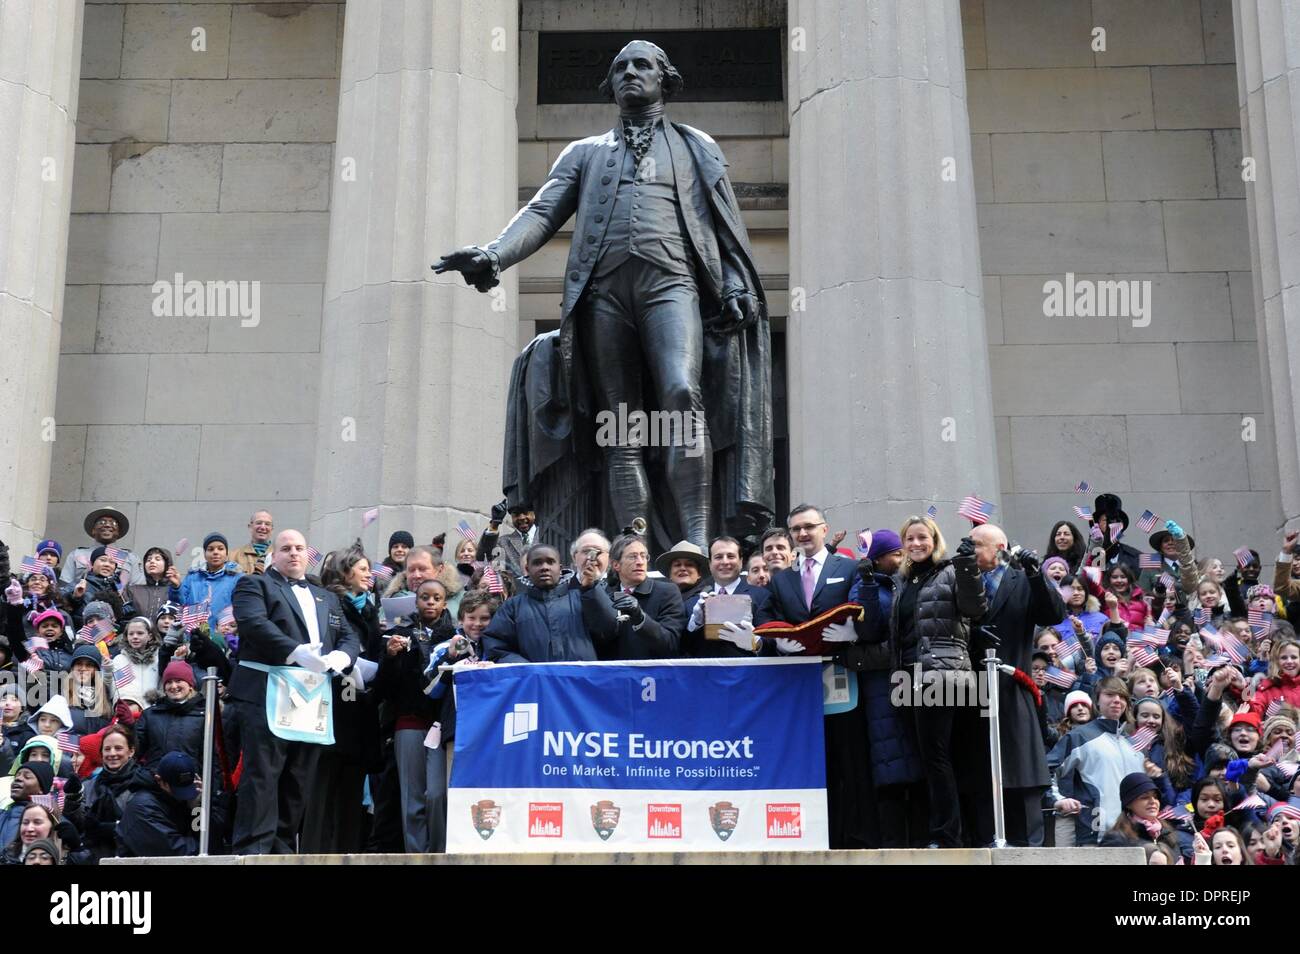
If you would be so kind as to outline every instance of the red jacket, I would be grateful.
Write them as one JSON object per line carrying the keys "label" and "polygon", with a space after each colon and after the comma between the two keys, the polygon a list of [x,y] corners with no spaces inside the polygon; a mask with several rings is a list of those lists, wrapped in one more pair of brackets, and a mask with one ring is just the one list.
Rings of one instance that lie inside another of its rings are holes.
{"label": "red jacket", "polygon": [[1263,717],[1270,704],[1279,699],[1284,703],[1296,708],[1300,708],[1300,679],[1282,674],[1276,679],[1267,678],[1261,681],[1255,695],[1250,704],[1250,711]]}
{"label": "red jacket", "polygon": [[[1117,609],[1122,622],[1128,627],[1130,631],[1141,630],[1149,616],[1149,608],[1143,598],[1143,591],[1135,586],[1130,589],[1128,600],[1116,594],[1119,599]],[[1108,608],[1103,602],[1102,611],[1108,613]]]}

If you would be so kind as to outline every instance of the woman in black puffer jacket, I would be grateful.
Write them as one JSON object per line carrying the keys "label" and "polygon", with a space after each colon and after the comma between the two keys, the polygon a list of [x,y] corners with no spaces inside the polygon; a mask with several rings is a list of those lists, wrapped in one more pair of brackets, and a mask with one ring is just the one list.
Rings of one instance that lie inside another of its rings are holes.
{"label": "woman in black puffer jacket", "polygon": [[116,830],[126,805],[135,792],[156,787],[152,774],[135,761],[135,735],[130,726],[117,722],[104,731],[101,738],[103,766],[87,784],[84,841],[97,863],[102,858],[118,856]]}
{"label": "woman in black puffer jacket", "polygon": [[[891,610],[891,635],[896,669],[904,671],[906,686],[899,682],[899,672],[895,672],[895,685],[913,689],[910,701],[928,789],[931,846],[962,847],[960,804],[952,759],[952,743],[958,721],[979,715],[975,707],[954,703],[978,700],[968,648],[970,620],[983,616],[988,606],[970,539],[964,539],[952,560],[945,560],[946,547],[938,526],[927,517],[910,517],[900,532],[904,553]],[[940,700],[932,696],[943,689]]]}

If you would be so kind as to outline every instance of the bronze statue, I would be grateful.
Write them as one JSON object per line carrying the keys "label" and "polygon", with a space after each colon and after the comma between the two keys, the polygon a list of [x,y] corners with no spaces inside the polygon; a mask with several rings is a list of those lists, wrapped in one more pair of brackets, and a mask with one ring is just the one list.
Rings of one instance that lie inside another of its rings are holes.
{"label": "bronze statue", "polygon": [[[493,242],[448,253],[433,266],[436,272],[457,271],[482,293],[497,285],[500,272],[535,253],[576,213],[574,232],[565,272],[561,330],[534,340],[516,362],[512,376],[505,451],[505,490],[510,503],[532,502],[549,533],[564,543],[589,523],[619,529],[646,515],[658,548],[682,537],[702,547],[720,530],[751,539],[770,523],[774,506],[769,329],[765,297],[721,150],[706,133],[665,119],[663,103],[682,87],[682,78],[659,46],[639,39],[618,52],[600,88],[619,106],[620,120],[609,132],[570,143],[539,190]],[[590,492],[604,470],[607,498]]]}

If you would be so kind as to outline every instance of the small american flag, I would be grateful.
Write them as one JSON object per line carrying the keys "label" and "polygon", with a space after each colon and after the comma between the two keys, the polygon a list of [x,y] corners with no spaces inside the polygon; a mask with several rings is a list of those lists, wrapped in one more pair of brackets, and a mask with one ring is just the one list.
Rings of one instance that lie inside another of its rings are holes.
{"label": "small american flag", "polygon": [[1108,531],[1112,542],[1118,541],[1124,533],[1125,528],[1122,523],[1114,522],[1108,523]]}
{"label": "small american flag", "polygon": [[1225,633],[1221,642],[1223,651],[1231,658],[1234,663],[1239,664],[1246,662],[1251,656],[1251,650],[1233,634]]}
{"label": "small american flag", "polygon": [[456,526],[456,530],[463,538],[472,542],[476,540],[473,530],[466,520],[461,519]]}
{"label": "small american flag", "polygon": [[317,549],[308,545],[306,553],[308,566],[314,565],[320,562],[322,558],[322,553]]}
{"label": "small american flag", "polygon": [[1095,584],[1100,585],[1102,577],[1101,569],[1097,567],[1082,567],[1082,572],[1088,580]]}
{"label": "small american flag", "polygon": [[1162,563],[1162,559],[1160,555],[1156,553],[1142,553],[1139,557],[1139,565],[1140,569],[1159,569]]}
{"label": "small american flag", "polygon": [[1145,533],[1150,533],[1154,527],[1159,518],[1156,514],[1149,510],[1144,510],[1140,516],[1137,525],[1140,530]]}
{"label": "small american flag", "polygon": [[1158,582],[1166,588],[1166,590],[1171,590],[1176,588],[1177,584],[1176,580],[1168,573],[1164,573],[1158,578]]}
{"label": "small american flag", "polygon": [[1213,668],[1228,664],[1231,661],[1227,655],[1221,653],[1217,653],[1207,657],[1205,657],[1204,661],[1207,668]]}
{"label": "small american flag", "polygon": [[180,621],[182,628],[188,631],[200,625],[207,620],[210,614],[210,605],[207,601],[203,603],[183,606]]}
{"label": "small american flag", "polygon": [[45,808],[53,814],[61,815],[64,809],[66,798],[65,791],[60,790],[56,792],[33,794],[29,799],[30,804],[37,805]]}
{"label": "small american flag", "polygon": [[1140,639],[1128,641],[1127,646],[1128,654],[1133,663],[1139,666],[1146,666],[1150,665],[1158,660],[1158,654],[1143,641]]}
{"label": "small american flag", "polygon": [[113,631],[113,624],[106,620],[98,619],[84,625],[76,634],[77,641],[93,644],[108,632]]}
{"label": "small american flag", "polygon": [[966,518],[976,525],[987,523],[993,512],[996,508],[995,505],[974,495],[968,495],[958,509],[958,515]]}
{"label": "small american flag", "polygon": [[179,561],[183,553],[188,549],[189,543],[188,538],[182,538],[176,542],[174,551],[175,558]]}
{"label": "small american flag", "polygon": [[1237,811],[1263,808],[1267,805],[1258,793],[1252,793],[1235,806],[1229,811]]}
{"label": "small american flag", "polygon": [[1085,494],[1090,490],[1090,486],[1086,480],[1080,480],[1075,487],[1075,492],[1081,494]]}
{"label": "small american flag", "polygon": [[1156,627],[1152,627],[1148,625],[1143,628],[1142,642],[1152,647],[1157,648],[1167,645],[1170,634],[1170,630]]}
{"label": "small american flag", "polygon": [[363,515],[362,520],[362,527],[363,529],[367,527],[378,519],[380,514],[380,509],[376,507],[366,511]]}
{"label": "small american flag", "polygon": [[1211,614],[1210,610],[1204,607],[1197,607],[1193,613],[1193,620],[1195,625],[1199,627],[1209,623],[1211,619]]}
{"label": "small american flag", "polygon": [[[1171,806],[1165,806],[1158,811],[1157,816],[1160,819],[1168,820],[1176,817],[1176,810]],[[1178,863],[1182,863],[1181,855]]]}
{"label": "small american flag", "polygon": [[1269,719],[1276,715],[1281,709],[1284,701],[1280,698],[1279,698],[1272,701],[1267,708],[1264,715],[1265,720]]}
{"label": "small american flag", "polygon": [[1233,553],[1238,563],[1239,567],[1244,568],[1253,562],[1254,558],[1249,547],[1242,547],[1233,551]]}
{"label": "small american flag", "polygon": [[1071,672],[1057,667],[1049,666],[1044,672],[1044,678],[1046,682],[1059,688],[1068,689],[1073,685],[1077,678],[1075,674]]}
{"label": "small american flag", "polygon": [[36,655],[32,655],[18,664],[26,671],[33,674],[44,669],[44,664],[42,658]]}
{"label": "small american flag", "polygon": [[869,528],[862,531],[857,534],[858,546],[858,552],[862,557],[866,557],[869,553],[873,538],[872,532]]}
{"label": "small american flag", "polygon": [[43,568],[47,565],[34,557],[28,556],[23,556],[20,562],[20,572],[24,574],[39,574],[43,573]]}
{"label": "small american flag", "polygon": [[484,568],[482,580],[486,585],[489,592],[496,593],[504,593],[505,589],[499,575],[493,566],[489,565]]}
{"label": "small american flag", "polygon": [[29,652],[35,652],[39,650],[48,650],[50,647],[47,639],[40,636],[34,636],[23,643]]}
{"label": "small american flag", "polygon": [[1165,700],[1171,701],[1176,698],[1176,692],[1172,687],[1168,687],[1162,691],[1161,698]]}
{"label": "small american flag", "polygon": [[1082,648],[1074,633],[1070,632],[1060,638],[1056,650],[1058,658],[1063,661],[1072,658],[1079,653],[1082,652]]}
{"label": "small american flag", "polygon": [[933,520],[937,518],[937,508],[935,505],[931,505],[926,509],[926,514],[929,519]]}
{"label": "small american flag", "polygon": [[1248,621],[1253,634],[1257,636],[1262,636],[1267,635],[1271,628],[1273,620],[1273,614],[1269,612],[1256,610],[1248,610]]}
{"label": "small american flag", "polygon": [[63,752],[69,754],[75,754],[80,750],[77,741],[74,741],[68,730],[57,732],[55,737],[58,748]]}
{"label": "small american flag", "polygon": [[1148,751],[1157,736],[1157,730],[1152,727],[1146,726],[1135,730],[1132,735],[1127,738],[1130,743],[1136,750],[1144,752]]}
{"label": "small american flag", "polygon": [[119,669],[115,667],[114,674],[114,684],[117,690],[121,691],[134,683],[136,678],[133,666],[128,664],[124,667]]}
{"label": "small american flag", "polygon": [[1103,539],[1103,533],[1101,529],[1098,525],[1094,524],[1090,529],[1089,534],[1091,540],[1100,541]]}
{"label": "small american flag", "polygon": [[105,548],[106,555],[113,559],[117,564],[122,565],[130,562],[130,555],[128,550],[109,546]]}
{"label": "small american flag", "polygon": [[1073,506],[1072,509],[1076,516],[1082,519],[1089,519],[1092,515],[1091,509],[1083,506]]}
{"label": "small american flag", "polygon": [[222,625],[235,622],[235,619],[232,606],[226,606],[220,613],[217,621],[219,626]]}
{"label": "small american flag", "polygon": [[372,565],[372,580],[377,584],[385,584],[392,579],[394,572],[392,568],[382,563]]}
{"label": "small american flag", "polygon": [[1285,756],[1287,749],[1285,740],[1280,738],[1267,750],[1266,755],[1275,762],[1280,761]]}

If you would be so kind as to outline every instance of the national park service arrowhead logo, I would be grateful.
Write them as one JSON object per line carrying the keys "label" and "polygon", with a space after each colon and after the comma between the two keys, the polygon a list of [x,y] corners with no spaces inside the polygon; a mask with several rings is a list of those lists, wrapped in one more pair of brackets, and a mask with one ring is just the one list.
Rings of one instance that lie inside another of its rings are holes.
{"label": "national park service arrowhead logo", "polygon": [[728,801],[721,801],[708,808],[711,826],[721,841],[727,841],[734,832],[738,824],[739,809]]}
{"label": "national park service arrowhead logo", "polygon": [[603,841],[608,840],[614,832],[620,819],[621,809],[608,800],[601,800],[590,807],[592,821],[595,831]]}
{"label": "national park service arrowhead logo", "polygon": [[500,825],[502,808],[491,800],[485,799],[470,805],[470,809],[473,826],[481,838],[486,841]]}

